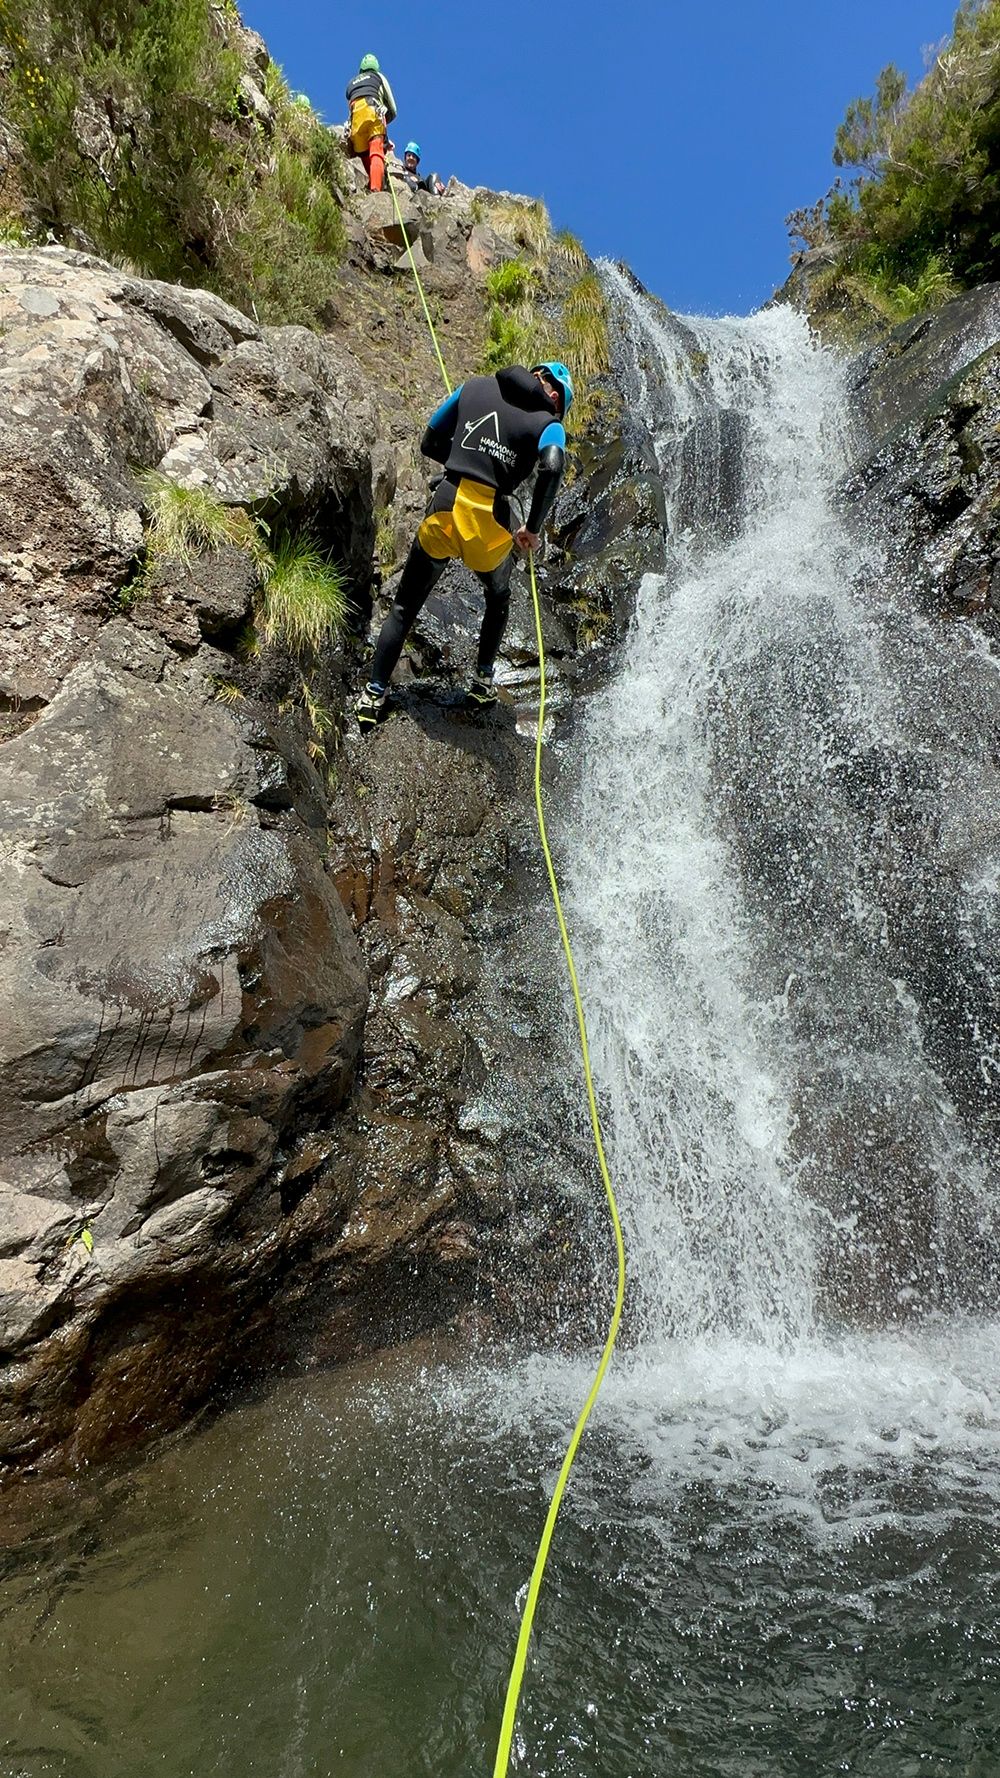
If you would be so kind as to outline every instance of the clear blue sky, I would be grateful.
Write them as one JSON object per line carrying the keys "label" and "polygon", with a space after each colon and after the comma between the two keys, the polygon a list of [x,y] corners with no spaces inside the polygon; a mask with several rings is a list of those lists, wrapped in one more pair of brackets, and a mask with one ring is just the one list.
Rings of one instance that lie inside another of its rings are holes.
{"label": "clear blue sky", "polygon": [[924,48],[949,34],[957,0],[531,0],[462,5],[450,0],[343,7],[322,0],[242,0],[245,21],[261,32],[291,81],[331,121],[344,117],[343,89],[363,53],[377,54],[392,83],[401,114],[393,132],[397,146],[413,135],[424,148],[423,166],[476,183],[545,196],[556,226],[573,229],[592,253],[623,258],[670,306],[689,313],[745,313],[765,300],[787,272],[786,213],[824,193],[834,176],[830,155],[835,130],[850,99],[872,89],[879,69],[891,60],[919,76]]}

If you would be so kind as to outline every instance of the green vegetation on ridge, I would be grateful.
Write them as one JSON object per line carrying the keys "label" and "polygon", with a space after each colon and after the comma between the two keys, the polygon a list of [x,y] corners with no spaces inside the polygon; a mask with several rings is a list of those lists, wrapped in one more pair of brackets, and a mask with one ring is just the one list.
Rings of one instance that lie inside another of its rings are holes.
{"label": "green vegetation on ridge", "polygon": [[858,301],[891,322],[901,320],[1000,273],[1000,0],[962,0],[951,37],[917,88],[909,91],[905,75],[892,65],[881,71],[874,95],[853,101],[837,133],[834,158],[839,167],[859,169],[848,189],[839,182],[822,202],[789,218],[790,228],[810,246],[828,249],[834,262],[821,276],[820,296]]}
{"label": "green vegetation on ridge", "polygon": [[334,292],[344,236],[339,202],[343,163],[340,145],[311,110],[295,103],[273,63],[264,80],[273,118],[258,116],[246,92],[235,7],[213,8],[207,0],[0,0],[0,49],[8,63],[3,105],[20,143],[17,214],[6,191],[7,229],[51,234],[111,258],[144,275],[211,288],[264,321],[316,323]]}

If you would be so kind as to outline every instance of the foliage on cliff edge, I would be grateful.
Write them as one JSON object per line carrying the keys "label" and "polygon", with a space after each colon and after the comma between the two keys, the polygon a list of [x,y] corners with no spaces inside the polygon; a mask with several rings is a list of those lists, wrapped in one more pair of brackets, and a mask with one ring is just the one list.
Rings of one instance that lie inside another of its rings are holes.
{"label": "foliage on cliff edge", "polygon": [[264,321],[317,323],[333,293],[344,234],[338,198],[343,165],[340,145],[308,107],[294,103],[278,70],[270,63],[259,85],[246,60],[246,38],[231,0],[8,0],[0,0],[0,51],[4,74],[4,120],[16,131],[18,204],[5,194],[8,225],[96,251],[145,275],[212,288]]}
{"label": "foliage on cliff edge", "polygon": [[874,95],[853,101],[836,135],[835,164],[859,170],[848,188],[838,183],[822,202],[789,218],[790,228],[810,246],[828,250],[837,267],[830,277],[844,282],[892,321],[902,319],[1000,273],[1000,0],[962,0],[951,37],[916,88],[909,91],[905,75],[891,65],[880,73]]}

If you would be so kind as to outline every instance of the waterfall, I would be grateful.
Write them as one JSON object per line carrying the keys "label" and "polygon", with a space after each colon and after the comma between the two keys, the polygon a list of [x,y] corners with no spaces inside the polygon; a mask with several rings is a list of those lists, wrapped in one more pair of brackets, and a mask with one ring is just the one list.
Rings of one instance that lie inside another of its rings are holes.
{"label": "waterfall", "polygon": [[[670,514],[669,571],[644,579],[617,675],[584,716],[580,799],[566,841],[570,897],[612,1159],[628,1225],[633,1321],[646,1343],[736,1340],[784,1353],[833,1326],[895,1324],[990,1302],[996,1284],[996,1215],[985,1188],[989,1157],[985,1130],[961,1115],[914,969],[904,966],[899,910],[924,908],[929,855],[914,841],[940,817],[940,779],[932,768],[942,707],[959,708],[975,644],[907,618],[881,584],[877,540],[859,538],[837,501],[849,451],[845,373],[791,308],[775,307],[743,321],[679,321],[608,267],[629,393],[655,443]],[[971,883],[955,931],[982,935],[982,884]]]}

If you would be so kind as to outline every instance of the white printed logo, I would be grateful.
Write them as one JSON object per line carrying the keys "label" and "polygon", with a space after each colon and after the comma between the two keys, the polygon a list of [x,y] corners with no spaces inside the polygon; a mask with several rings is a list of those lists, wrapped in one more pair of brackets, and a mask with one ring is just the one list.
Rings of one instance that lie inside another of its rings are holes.
{"label": "white printed logo", "polygon": [[[486,429],[492,426],[492,438],[491,442],[499,444],[499,421],[497,412],[493,411],[489,414],[478,419],[466,423],[465,433],[462,443],[462,449],[481,449],[486,436]],[[483,429],[483,438],[475,445],[471,443],[476,433]]]}
{"label": "white printed logo", "polygon": [[500,442],[498,412],[494,411],[473,421],[466,422],[464,435],[461,444],[461,449],[484,454],[512,467],[516,459],[514,451]]}

